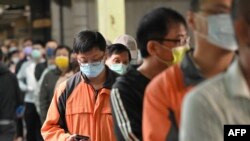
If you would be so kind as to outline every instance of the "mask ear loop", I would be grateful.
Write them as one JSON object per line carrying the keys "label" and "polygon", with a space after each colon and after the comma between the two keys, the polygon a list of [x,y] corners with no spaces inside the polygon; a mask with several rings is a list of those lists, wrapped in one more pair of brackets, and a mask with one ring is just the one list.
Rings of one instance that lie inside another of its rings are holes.
{"label": "mask ear loop", "polygon": [[159,44],[161,48],[165,49],[171,52],[172,56],[173,56],[173,60],[171,61],[166,61],[161,58],[158,56],[156,56],[157,60],[164,64],[168,66],[168,67],[172,65],[174,60],[174,57],[172,49],[170,49],[164,46],[160,43],[157,44]]}

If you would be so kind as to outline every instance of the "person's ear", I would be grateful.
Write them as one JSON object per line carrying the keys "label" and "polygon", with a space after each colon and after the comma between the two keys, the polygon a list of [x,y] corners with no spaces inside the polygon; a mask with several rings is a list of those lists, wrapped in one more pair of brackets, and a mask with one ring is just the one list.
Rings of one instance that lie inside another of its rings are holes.
{"label": "person's ear", "polygon": [[109,57],[105,55],[104,60],[105,64],[108,66],[112,65],[111,64],[111,60],[110,57]]}
{"label": "person's ear", "polygon": [[239,44],[243,43],[249,39],[248,37],[250,37],[250,36],[248,32],[245,27],[246,27],[245,23],[243,19],[244,18],[238,17],[234,22],[235,36],[238,42],[239,46],[242,46]]}
{"label": "person's ear", "polygon": [[157,48],[156,41],[151,41],[153,40],[149,41],[148,40],[147,47],[147,52],[148,52],[150,56],[155,56],[153,55],[157,54]]}
{"label": "person's ear", "polygon": [[195,15],[192,11],[188,11],[187,14],[187,20],[186,18],[188,26],[188,27],[193,30],[197,29],[196,28],[195,21]]}
{"label": "person's ear", "polygon": [[104,63],[108,58],[108,56],[106,52],[104,55],[103,61],[104,59]]}

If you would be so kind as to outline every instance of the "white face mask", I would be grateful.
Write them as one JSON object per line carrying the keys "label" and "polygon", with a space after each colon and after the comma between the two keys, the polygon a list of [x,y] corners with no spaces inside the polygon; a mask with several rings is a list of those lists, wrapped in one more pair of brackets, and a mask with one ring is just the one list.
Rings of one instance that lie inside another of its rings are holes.
{"label": "white face mask", "polygon": [[207,16],[207,22],[208,28],[207,26],[208,31],[207,32],[207,36],[200,33],[197,33],[203,36],[211,43],[223,49],[231,51],[236,51],[238,48],[237,43],[235,37],[234,31],[231,19],[229,14],[219,14],[217,15],[213,15]]}
{"label": "white face mask", "polygon": [[15,64],[17,64],[19,62],[19,58],[18,57],[15,57],[11,58],[11,61]]}

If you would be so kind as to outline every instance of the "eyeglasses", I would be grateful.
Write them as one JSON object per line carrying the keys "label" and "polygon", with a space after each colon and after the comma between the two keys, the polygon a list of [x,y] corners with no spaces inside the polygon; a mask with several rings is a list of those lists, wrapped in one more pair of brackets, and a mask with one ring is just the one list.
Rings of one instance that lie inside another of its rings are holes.
{"label": "eyeglasses", "polygon": [[174,39],[160,38],[153,38],[149,40],[153,40],[161,42],[171,42],[176,44],[177,45],[184,45],[189,44],[190,38],[189,36],[184,38],[178,39]]}

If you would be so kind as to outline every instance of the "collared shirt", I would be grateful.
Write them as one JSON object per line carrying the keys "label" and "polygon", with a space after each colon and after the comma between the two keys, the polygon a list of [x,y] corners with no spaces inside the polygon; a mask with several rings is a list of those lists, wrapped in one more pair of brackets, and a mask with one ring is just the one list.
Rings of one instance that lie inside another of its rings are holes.
{"label": "collared shirt", "polygon": [[225,124],[250,124],[250,92],[245,79],[240,68],[237,58],[227,71],[203,83],[191,91],[186,97],[184,101],[182,114],[180,140],[183,141],[223,141],[224,136],[223,129]]}
{"label": "collared shirt", "polygon": [[38,83],[35,77],[34,71],[35,73],[36,62],[32,61],[34,60],[30,60],[26,62],[22,65],[22,66],[20,70],[17,75],[18,80],[20,89],[25,92],[25,94],[24,101],[30,103],[36,104],[38,100],[38,96],[36,92],[35,91],[38,86]]}

